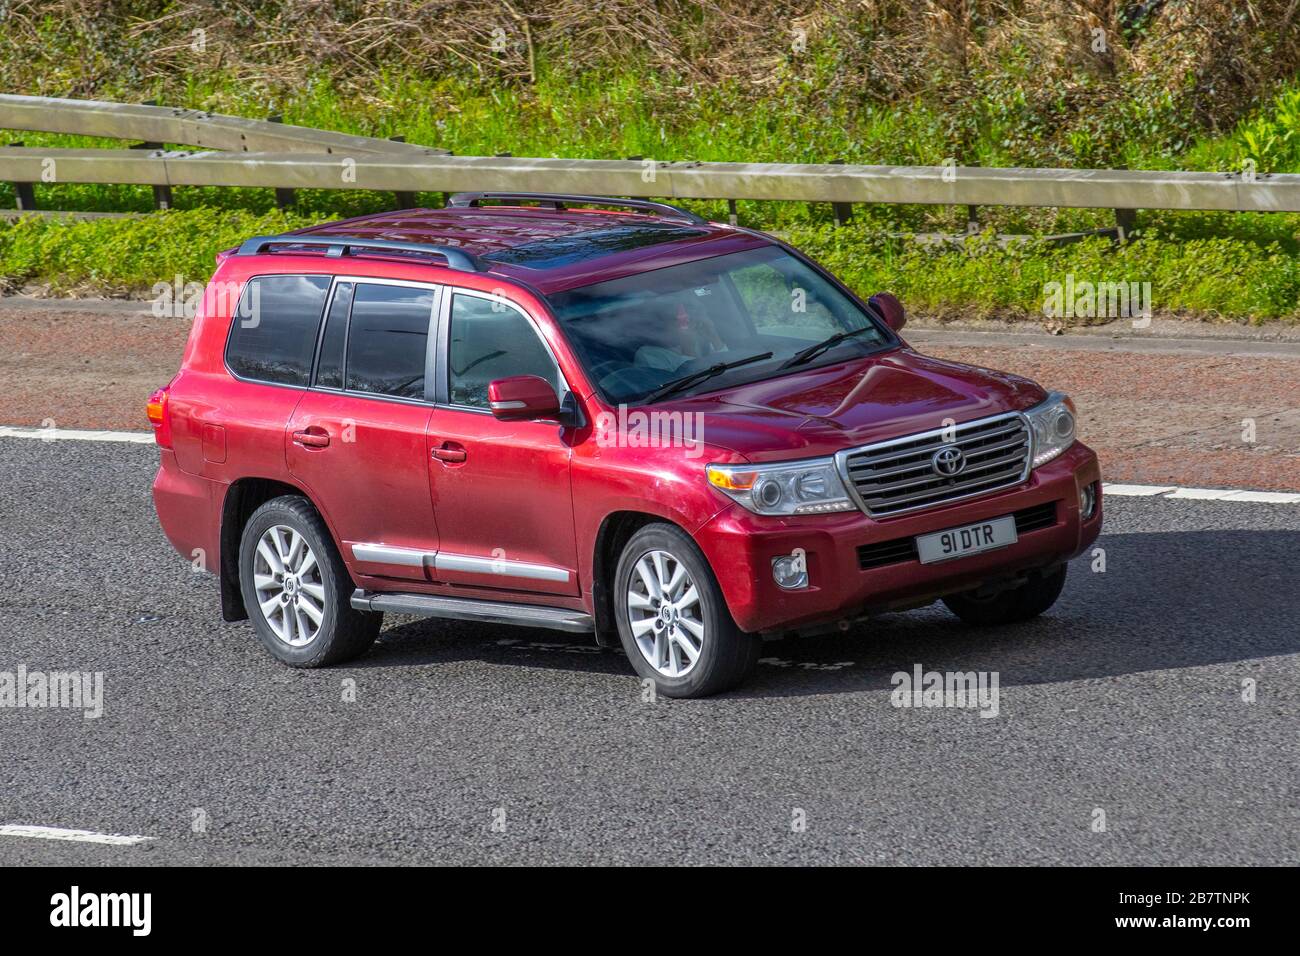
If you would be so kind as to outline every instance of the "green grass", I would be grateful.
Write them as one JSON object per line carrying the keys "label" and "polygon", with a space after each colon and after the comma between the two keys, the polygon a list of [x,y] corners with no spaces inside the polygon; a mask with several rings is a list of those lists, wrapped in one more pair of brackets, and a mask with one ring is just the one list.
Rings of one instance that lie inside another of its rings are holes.
{"label": "green grass", "polygon": [[794,244],[809,251],[859,293],[891,289],[914,311],[934,316],[1044,318],[1044,286],[1072,275],[1074,283],[1149,283],[1152,310],[1160,315],[1249,322],[1273,320],[1296,321],[1300,316],[1300,260],[1277,244],[1262,245],[1231,238],[1172,240],[1150,232],[1141,240],[1118,248],[1107,239],[1095,238],[1064,246],[1033,242],[1002,249],[989,234],[968,238],[961,249],[927,247],[904,240],[886,238],[876,231],[813,225],[787,230],[786,237]]}
{"label": "green grass", "polygon": [[277,233],[309,224],[314,218],[276,212],[262,214],[241,210],[200,209],[196,210],[154,213],[134,218],[79,221],[34,216],[0,224],[0,274],[8,284],[33,283],[42,285],[55,294],[145,294],[158,282],[170,282],[179,274],[185,282],[206,279],[213,269],[215,254],[253,235]]}
{"label": "green grass", "polygon": [[[1150,282],[1152,306],[1158,314],[1249,322],[1300,319],[1300,261],[1277,243],[1262,244],[1237,238],[1169,239],[1155,233],[1121,248],[1099,238],[1059,247],[1034,242],[1001,250],[989,234],[969,238],[961,249],[934,249],[905,238],[889,238],[877,222],[861,221],[844,228],[806,221],[783,230],[784,236],[833,270],[862,295],[886,288],[900,295],[913,313],[939,316],[1042,318],[1044,286],[1073,275],[1075,282]],[[147,295],[157,282],[202,280],[211,272],[214,254],[254,234],[273,233],[305,225],[317,217],[238,210],[201,209],[149,214],[126,220],[69,221],[32,217],[0,225],[0,273],[12,284],[39,284],[54,294],[101,293]]]}

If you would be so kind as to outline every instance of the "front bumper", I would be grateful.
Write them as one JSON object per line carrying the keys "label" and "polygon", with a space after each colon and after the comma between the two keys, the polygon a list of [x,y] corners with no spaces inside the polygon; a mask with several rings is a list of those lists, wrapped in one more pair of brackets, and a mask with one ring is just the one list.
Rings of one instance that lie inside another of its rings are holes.
{"label": "front bumper", "polygon": [[[732,615],[741,628],[752,633],[791,630],[859,616],[865,613],[923,604],[946,595],[1066,561],[1084,551],[1097,537],[1101,529],[1100,470],[1095,453],[1078,441],[1068,451],[1032,472],[1026,483],[981,497],[912,514],[875,520],[859,512],[780,518],[755,515],[736,504],[723,510],[694,534],[714,570]],[[1056,502],[1055,521],[1021,533],[1015,545],[942,563],[923,565],[914,556],[865,570],[861,569],[858,547],[929,533]],[[772,580],[772,560],[801,548],[806,557],[810,586],[800,590],[783,590]],[[1095,482],[1099,496],[1092,518],[1081,521],[1079,491]]]}

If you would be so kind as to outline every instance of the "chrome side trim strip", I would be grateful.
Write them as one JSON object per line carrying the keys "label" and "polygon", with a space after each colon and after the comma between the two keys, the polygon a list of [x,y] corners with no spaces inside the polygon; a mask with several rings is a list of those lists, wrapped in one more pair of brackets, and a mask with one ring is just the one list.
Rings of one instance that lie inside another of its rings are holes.
{"label": "chrome side trim strip", "polygon": [[434,571],[455,571],[567,583],[570,578],[570,572],[566,569],[505,559],[479,557],[439,552],[432,556]]}
{"label": "chrome side trim strip", "polygon": [[351,549],[355,560],[410,567],[423,567],[427,553],[416,549],[402,548],[376,544],[353,544]]}
{"label": "chrome side trim strip", "polygon": [[489,558],[440,552],[426,552],[414,549],[367,543],[352,544],[352,553],[356,560],[408,567],[422,567],[427,565],[435,571],[452,571],[565,583],[569,582],[571,575],[568,569],[501,558]]}

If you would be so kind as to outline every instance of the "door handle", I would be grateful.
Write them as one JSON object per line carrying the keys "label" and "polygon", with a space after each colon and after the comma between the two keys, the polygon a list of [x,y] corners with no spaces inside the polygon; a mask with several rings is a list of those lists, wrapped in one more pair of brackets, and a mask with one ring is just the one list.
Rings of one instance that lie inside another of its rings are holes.
{"label": "door handle", "polygon": [[465,462],[467,455],[466,451],[462,448],[447,447],[436,447],[432,449],[431,454],[434,459],[444,462],[455,463]]}
{"label": "door handle", "polygon": [[294,442],[306,447],[324,448],[330,444],[330,435],[322,430],[309,428],[305,430],[300,430],[293,432],[292,437]]}

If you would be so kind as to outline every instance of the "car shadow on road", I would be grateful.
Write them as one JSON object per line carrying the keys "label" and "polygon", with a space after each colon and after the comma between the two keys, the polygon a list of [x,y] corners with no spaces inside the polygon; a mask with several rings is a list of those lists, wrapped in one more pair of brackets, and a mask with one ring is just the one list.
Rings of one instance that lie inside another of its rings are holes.
{"label": "car shadow on road", "polygon": [[[1300,531],[1229,530],[1105,535],[1098,543],[1104,561],[1089,553],[1073,561],[1063,596],[1049,612],[1034,621],[1002,628],[973,628],[963,624],[940,604],[918,611],[884,615],[842,633],[766,642],[756,676],[728,696],[773,697],[847,693],[892,688],[891,675],[921,665],[927,671],[998,671],[1001,686],[1052,683],[1231,662],[1300,652],[1294,561],[1300,550]],[[634,678],[621,652],[600,650],[586,638],[554,632],[440,621],[416,621],[389,628],[373,650],[353,666],[368,667],[416,666],[472,659],[503,665],[551,668]]]}

